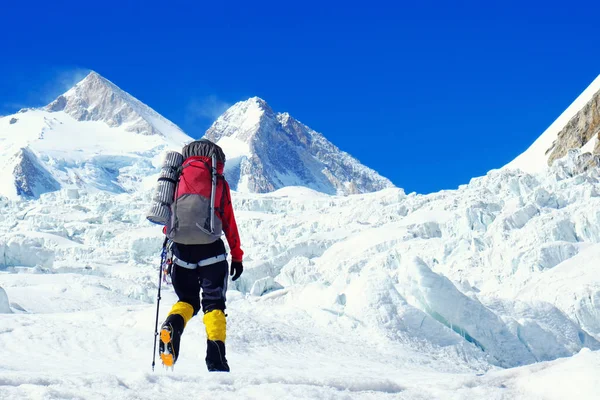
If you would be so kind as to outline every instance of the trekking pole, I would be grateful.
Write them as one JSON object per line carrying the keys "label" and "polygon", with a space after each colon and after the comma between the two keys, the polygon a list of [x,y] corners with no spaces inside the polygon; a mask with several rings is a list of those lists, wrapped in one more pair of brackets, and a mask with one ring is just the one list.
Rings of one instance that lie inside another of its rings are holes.
{"label": "trekking pole", "polygon": [[162,249],[160,266],[159,267],[159,280],[158,284],[157,305],[155,325],[154,340],[153,357],[152,366],[152,370],[154,373],[156,349],[157,339],[159,334],[158,331],[159,307],[160,302],[161,298],[161,288],[163,269],[163,265],[165,261],[166,253],[166,248],[168,240],[168,237],[165,236],[165,240],[164,240]]}

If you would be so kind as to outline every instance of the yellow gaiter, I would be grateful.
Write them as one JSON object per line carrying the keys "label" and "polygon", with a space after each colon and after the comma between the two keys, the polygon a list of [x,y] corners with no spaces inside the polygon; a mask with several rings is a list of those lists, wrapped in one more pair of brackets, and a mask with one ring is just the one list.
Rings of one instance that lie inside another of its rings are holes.
{"label": "yellow gaiter", "polygon": [[194,314],[194,310],[192,306],[188,303],[180,301],[173,305],[168,315],[175,314],[181,315],[183,317],[184,321],[184,328],[187,323],[193,316]]}
{"label": "yellow gaiter", "polygon": [[226,336],[226,318],[224,312],[220,310],[213,310],[206,313],[203,318],[203,321],[205,325],[208,340],[225,342]]}

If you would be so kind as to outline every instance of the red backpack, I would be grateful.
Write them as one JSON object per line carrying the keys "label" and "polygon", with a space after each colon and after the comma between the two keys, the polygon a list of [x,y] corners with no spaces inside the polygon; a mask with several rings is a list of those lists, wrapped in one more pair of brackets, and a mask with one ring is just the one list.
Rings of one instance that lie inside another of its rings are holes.
{"label": "red backpack", "polygon": [[224,206],[229,199],[226,199],[228,193],[223,172],[225,161],[225,155],[219,146],[207,140],[203,139],[191,143],[185,146],[182,151],[184,160],[180,172],[173,202],[171,206],[171,217],[166,229],[167,237],[177,243],[188,244],[206,244],[211,243],[219,239],[223,232],[223,220]]}

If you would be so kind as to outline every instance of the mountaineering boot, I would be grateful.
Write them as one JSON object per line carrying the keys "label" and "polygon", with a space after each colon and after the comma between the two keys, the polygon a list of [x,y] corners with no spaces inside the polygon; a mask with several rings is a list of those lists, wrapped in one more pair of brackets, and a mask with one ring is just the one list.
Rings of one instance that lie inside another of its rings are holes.
{"label": "mountaineering boot", "polygon": [[229,372],[230,370],[225,355],[226,325],[226,316],[223,310],[216,309],[206,312],[203,319],[206,328],[207,338],[207,343],[206,364],[209,371],[220,371]]}
{"label": "mountaineering boot", "polygon": [[205,361],[209,372],[213,372],[218,371],[225,372],[229,372],[230,370],[229,366],[225,357],[225,344],[223,341],[219,341],[207,340],[207,352]]}
{"label": "mountaineering boot", "polygon": [[184,326],[184,320],[182,316],[177,314],[170,314],[163,324],[160,333],[159,354],[163,364],[167,367],[173,367],[179,355],[180,340]]}

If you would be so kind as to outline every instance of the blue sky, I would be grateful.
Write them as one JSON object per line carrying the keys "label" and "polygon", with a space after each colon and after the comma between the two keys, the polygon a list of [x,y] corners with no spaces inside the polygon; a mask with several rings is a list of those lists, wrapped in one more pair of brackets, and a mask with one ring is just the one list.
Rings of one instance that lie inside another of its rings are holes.
{"label": "blue sky", "polygon": [[[460,1],[379,2],[324,1],[280,2],[216,2],[175,0],[168,2],[139,1],[67,2],[14,2],[2,5],[3,20],[0,29],[0,114],[9,114],[25,106],[38,106],[48,103],[92,68],[182,127],[189,134],[198,138],[221,111],[229,105],[255,95],[263,98],[277,111],[286,111],[407,191],[424,193],[453,188],[506,163],[526,149],[600,72],[600,58],[597,23],[600,7],[599,2],[503,2],[499,5]],[[373,146],[365,146],[364,138],[372,139]]]}

